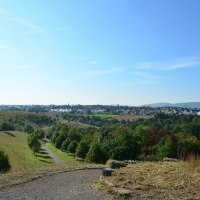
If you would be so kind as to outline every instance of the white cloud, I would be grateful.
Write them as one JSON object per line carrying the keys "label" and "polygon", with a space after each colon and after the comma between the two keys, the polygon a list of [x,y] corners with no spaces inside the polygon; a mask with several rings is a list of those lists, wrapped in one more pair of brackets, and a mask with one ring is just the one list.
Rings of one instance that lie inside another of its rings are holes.
{"label": "white cloud", "polygon": [[80,60],[85,61],[87,59],[85,57],[79,56],[71,56],[66,58],[69,60]]}
{"label": "white cloud", "polygon": [[200,59],[191,57],[186,57],[188,58],[183,58],[172,61],[168,61],[160,62],[162,61],[152,62],[145,62],[137,63],[135,66],[136,69],[144,70],[146,69],[163,70],[167,71],[174,70],[182,69],[187,68],[191,68],[200,66]]}
{"label": "white cloud", "polygon": [[94,65],[98,64],[98,62],[94,60],[90,60],[89,62],[88,60],[88,63]]}
{"label": "white cloud", "polygon": [[15,17],[13,18],[11,18],[11,20],[27,28],[36,33],[43,33],[45,32],[44,28],[43,28],[40,26],[26,19]]}
{"label": "white cloud", "polygon": [[87,72],[86,75],[91,76],[106,75],[119,73],[125,70],[122,68],[110,68],[112,69],[99,70]]}
{"label": "white cloud", "polygon": [[136,71],[132,73],[139,77],[144,79],[159,80],[165,78],[160,76],[151,75],[143,71]]}
{"label": "white cloud", "polygon": [[67,31],[80,31],[78,29],[74,28],[61,27],[57,27],[57,28],[48,29],[49,32],[54,32]]}
{"label": "white cloud", "polygon": [[95,65],[99,63],[95,60],[89,60],[85,57],[79,56],[74,55],[76,56],[71,56],[66,58],[69,60],[77,60],[87,62],[88,64]]}

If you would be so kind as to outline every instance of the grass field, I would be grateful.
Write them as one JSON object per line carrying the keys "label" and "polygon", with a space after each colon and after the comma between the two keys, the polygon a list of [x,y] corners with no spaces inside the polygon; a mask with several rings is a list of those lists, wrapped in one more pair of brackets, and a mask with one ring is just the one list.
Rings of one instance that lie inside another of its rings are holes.
{"label": "grass field", "polygon": [[130,120],[128,121],[135,121],[141,119],[149,119],[155,117],[152,115],[145,116],[141,115],[117,115],[119,116],[115,116],[114,118],[120,121],[124,120],[126,121]]}
{"label": "grass field", "polygon": [[112,118],[117,116],[119,115],[107,114],[76,114],[78,115],[86,117],[88,116],[91,117],[93,116],[102,118],[103,119],[107,119]]}
{"label": "grass field", "polygon": [[86,124],[80,122],[72,121],[68,122],[68,120],[66,120],[62,119],[61,121],[60,119],[60,122],[69,126],[73,127],[86,128],[91,127],[100,128],[92,125]]}
{"label": "grass field", "polygon": [[62,160],[67,164],[65,165],[72,166],[77,166],[84,165],[84,163],[79,161],[76,161],[74,157],[69,155],[65,152],[61,151],[61,150],[56,148],[53,144],[50,143],[48,146],[49,150],[53,152],[55,154]]}
{"label": "grass field", "polygon": [[22,132],[16,132],[12,131],[14,132],[0,132],[0,149],[4,150],[6,154],[8,154],[11,166],[11,170],[12,172],[16,172],[20,171],[21,172],[33,169],[43,168],[48,166],[52,164],[50,159],[46,158],[45,158],[40,154],[39,153],[37,157],[35,156],[34,156],[32,151],[27,145],[27,139],[28,135]]}

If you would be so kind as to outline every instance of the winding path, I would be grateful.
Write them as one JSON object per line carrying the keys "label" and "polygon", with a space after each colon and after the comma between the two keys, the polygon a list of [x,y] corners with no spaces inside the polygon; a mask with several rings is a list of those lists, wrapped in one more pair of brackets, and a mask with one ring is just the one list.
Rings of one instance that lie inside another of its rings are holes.
{"label": "winding path", "polygon": [[62,164],[65,162],[58,157],[52,152],[49,150],[48,146],[49,142],[48,142],[42,145],[42,149],[44,150],[46,155],[50,157],[51,157],[52,161],[57,164]]}
{"label": "winding path", "polygon": [[111,200],[112,198],[102,193],[94,188],[93,185],[98,179],[101,174],[101,170],[95,169],[90,169],[88,170],[83,170],[67,172],[44,177],[24,184],[0,190],[0,199],[3,200]]}

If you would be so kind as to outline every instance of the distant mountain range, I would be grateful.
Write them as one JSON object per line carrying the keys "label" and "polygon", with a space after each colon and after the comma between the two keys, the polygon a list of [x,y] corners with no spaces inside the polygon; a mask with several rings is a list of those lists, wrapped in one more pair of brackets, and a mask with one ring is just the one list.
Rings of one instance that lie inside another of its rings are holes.
{"label": "distant mountain range", "polygon": [[175,104],[171,103],[161,103],[147,104],[143,106],[148,106],[156,108],[154,107],[176,107],[191,108],[196,108],[200,109],[200,102],[187,102],[185,103],[173,103]]}

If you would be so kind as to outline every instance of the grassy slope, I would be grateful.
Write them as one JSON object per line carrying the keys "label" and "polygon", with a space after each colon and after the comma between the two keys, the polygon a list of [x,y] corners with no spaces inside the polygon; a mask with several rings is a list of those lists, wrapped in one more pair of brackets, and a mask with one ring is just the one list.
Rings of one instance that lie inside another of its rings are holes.
{"label": "grassy slope", "polygon": [[23,130],[25,123],[28,122],[34,128],[42,128],[49,127],[45,124],[47,123],[43,123],[39,124],[28,118],[30,118],[30,115],[33,119],[38,117],[40,118],[44,116],[49,117],[51,117],[51,119],[54,119],[54,117],[50,115],[47,114],[49,113],[37,113],[25,111],[11,111],[7,110],[5,111],[0,111],[0,124],[4,122],[10,123],[9,122],[10,119],[12,124],[13,123],[17,131],[18,130]]}
{"label": "grassy slope", "polygon": [[24,133],[20,132],[11,132],[15,136],[12,136],[3,132],[0,132],[0,148],[6,152],[8,154],[10,162],[12,167],[12,171],[25,171],[38,168],[43,168],[48,166],[51,162],[51,160],[45,158],[39,157],[34,156],[31,150],[30,149],[27,145],[27,139],[28,135]]}
{"label": "grassy slope", "polygon": [[50,143],[48,146],[49,150],[51,151],[56,155],[62,160],[67,164],[65,165],[71,166],[75,166],[82,165],[85,163],[80,162],[75,160],[73,156],[69,156],[67,153],[62,151],[58,149],[52,144]]}
{"label": "grassy slope", "polygon": [[200,199],[200,190],[199,192],[200,184],[200,161],[193,161],[187,162],[161,162],[155,163],[147,162],[128,165],[128,167],[119,169],[115,175],[111,177],[106,177],[106,179],[114,184],[114,186],[131,190],[135,199]]}
{"label": "grassy slope", "polygon": [[55,148],[54,146],[50,145],[50,149],[59,157],[65,161],[65,164],[58,165],[53,163],[51,159],[47,158],[45,154],[40,154],[36,157],[27,145],[27,139],[28,135],[22,132],[18,132],[12,131],[10,135],[0,131],[0,149],[4,150],[6,154],[8,154],[11,166],[11,170],[7,173],[2,176],[0,172],[0,188],[5,185],[9,185],[15,183],[23,182],[36,176],[47,173],[53,171],[62,170],[70,168],[78,167],[83,165],[83,163],[77,161],[72,157],[69,156],[65,153]]}

